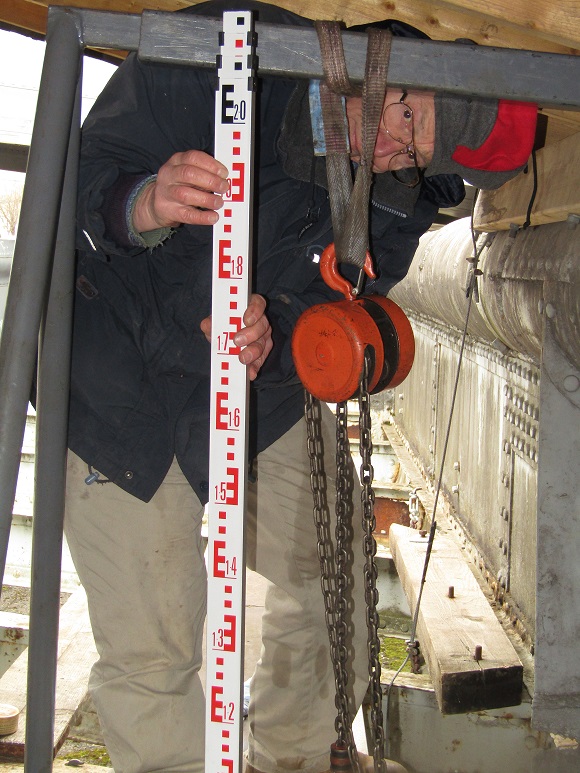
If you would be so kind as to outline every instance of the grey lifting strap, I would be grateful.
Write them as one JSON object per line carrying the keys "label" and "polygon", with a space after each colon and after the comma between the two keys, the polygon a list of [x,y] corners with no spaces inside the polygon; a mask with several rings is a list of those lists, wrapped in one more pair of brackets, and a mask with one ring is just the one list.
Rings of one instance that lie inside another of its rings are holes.
{"label": "grey lifting strap", "polygon": [[390,31],[371,28],[367,31],[368,37],[366,65],[362,91],[362,142],[361,157],[353,186],[350,158],[345,133],[345,124],[341,96],[348,96],[356,93],[350,82],[347,71],[339,23],[331,21],[315,21],[315,27],[318,33],[325,79],[320,85],[320,91],[325,135],[328,183],[337,261],[353,264],[362,270],[364,265],[369,242],[369,202],[372,177],[372,159],[387,86],[387,77],[392,35]]}

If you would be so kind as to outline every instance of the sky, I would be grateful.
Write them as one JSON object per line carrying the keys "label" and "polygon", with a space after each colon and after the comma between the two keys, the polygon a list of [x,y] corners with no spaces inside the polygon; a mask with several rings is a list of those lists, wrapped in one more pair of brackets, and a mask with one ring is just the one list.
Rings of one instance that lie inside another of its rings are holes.
{"label": "sky", "polygon": [[[14,32],[0,30],[0,142],[19,144],[29,144],[32,132],[34,117],[45,47],[44,42],[32,39]],[[114,65],[85,56],[84,61],[82,116],[84,118],[96,98],[114,71]],[[0,194],[19,186],[23,186],[24,175],[0,170]]]}

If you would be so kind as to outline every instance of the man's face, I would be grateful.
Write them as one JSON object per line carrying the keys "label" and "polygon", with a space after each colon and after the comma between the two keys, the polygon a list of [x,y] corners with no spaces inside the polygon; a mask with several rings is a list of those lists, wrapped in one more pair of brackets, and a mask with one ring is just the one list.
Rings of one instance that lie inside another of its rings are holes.
{"label": "man's face", "polygon": [[[379,173],[415,166],[412,153],[416,153],[417,167],[426,167],[433,156],[435,129],[435,116],[434,97],[432,93],[412,91],[407,92],[389,88],[386,94],[373,157],[373,171]],[[346,104],[352,160],[356,162],[360,160],[362,144],[362,97],[348,97]]]}

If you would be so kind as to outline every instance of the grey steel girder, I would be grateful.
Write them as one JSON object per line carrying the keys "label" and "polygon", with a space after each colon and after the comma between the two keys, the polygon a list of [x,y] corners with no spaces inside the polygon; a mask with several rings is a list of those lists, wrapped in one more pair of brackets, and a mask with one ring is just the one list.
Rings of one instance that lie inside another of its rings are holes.
{"label": "grey steel girder", "polygon": [[[536,102],[540,105],[569,109],[580,108],[580,58],[570,55],[407,38],[393,38],[388,81],[394,86]],[[136,15],[52,7],[49,14],[74,13],[81,20],[83,44],[87,46],[135,50],[143,60],[208,67],[215,66],[216,42],[221,26],[221,19],[200,16],[151,11]],[[321,78],[323,73],[316,31],[309,28],[257,23],[259,73],[302,78]],[[366,54],[366,37],[363,33],[344,31],[343,44],[350,75],[353,81],[363,80]]]}

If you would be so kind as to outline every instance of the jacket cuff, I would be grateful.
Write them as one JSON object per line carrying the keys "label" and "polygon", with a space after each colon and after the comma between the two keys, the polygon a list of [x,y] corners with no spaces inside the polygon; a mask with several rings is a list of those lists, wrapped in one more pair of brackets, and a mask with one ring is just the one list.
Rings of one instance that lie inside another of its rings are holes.
{"label": "jacket cuff", "polygon": [[140,247],[152,249],[160,244],[172,234],[172,228],[161,228],[150,232],[140,233],[135,230],[132,224],[132,215],[137,200],[143,189],[156,180],[156,175],[134,175],[121,172],[114,184],[107,190],[100,212],[104,222],[105,232],[118,246],[129,249]]}

